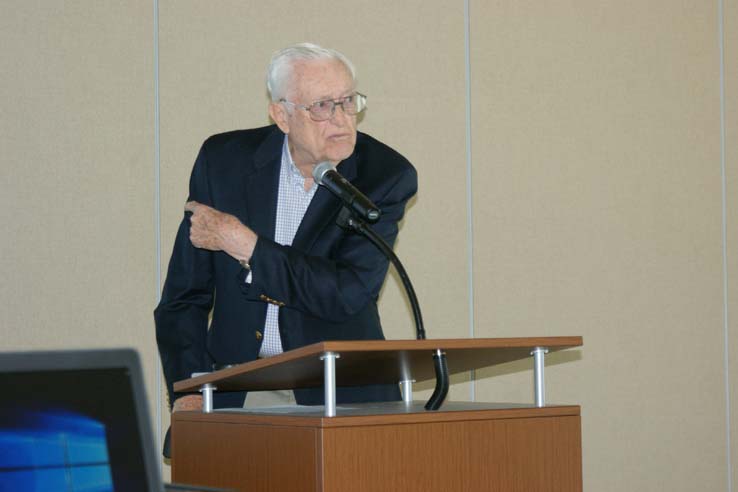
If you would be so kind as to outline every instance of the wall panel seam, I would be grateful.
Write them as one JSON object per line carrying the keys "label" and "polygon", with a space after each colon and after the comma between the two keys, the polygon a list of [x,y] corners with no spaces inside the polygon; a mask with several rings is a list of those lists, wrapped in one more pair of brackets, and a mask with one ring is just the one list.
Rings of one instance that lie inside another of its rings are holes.
{"label": "wall panel seam", "polygon": [[728,492],[732,492],[731,424],[731,408],[729,366],[730,351],[729,344],[728,274],[727,203],[726,153],[725,108],[725,95],[724,34],[724,0],[718,0],[718,38],[719,60],[720,124],[720,155],[722,198],[722,213],[723,289],[723,302],[724,368],[726,419],[726,431],[725,443],[726,448],[727,488]]}
{"label": "wall panel seam", "polygon": [[[469,327],[469,337],[473,339],[475,335],[474,316],[474,277],[473,210],[472,177],[471,97],[471,70],[470,47],[470,0],[464,0],[465,72],[465,132],[466,164],[466,183],[467,193],[466,198],[467,220],[467,254],[468,288],[469,301],[468,305]],[[475,372],[473,369],[470,373],[470,400],[475,402],[475,387],[476,383]]]}
{"label": "wall panel seam", "polygon": [[[160,299],[161,287],[161,220],[160,197],[160,137],[159,58],[159,0],[153,0],[154,19],[153,26],[154,96],[154,177],[155,181],[154,206],[155,258],[155,299],[157,306]],[[157,452],[162,448],[161,438],[162,434],[162,374],[158,353],[156,349],[154,367],[157,368],[156,375],[156,415],[155,420]],[[160,471],[163,472],[163,460],[159,460]]]}

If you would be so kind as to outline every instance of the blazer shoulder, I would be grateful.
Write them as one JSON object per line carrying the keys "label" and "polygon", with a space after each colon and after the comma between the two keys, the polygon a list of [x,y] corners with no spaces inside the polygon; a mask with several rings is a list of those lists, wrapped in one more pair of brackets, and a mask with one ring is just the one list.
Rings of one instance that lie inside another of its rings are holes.
{"label": "blazer shoulder", "polygon": [[356,141],[356,153],[361,161],[365,161],[372,164],[369,166],[359,166],[367,170],[372,170],[386,174],[400,174],[409,173],[416,174],[415,167],[404,156],[388,145],[365,133],[359,132]]}
{"label": "blazer shoulder", "polygon": [[387,198],[389,193],[399,194],[406,200],[417,192],[418,182],[417,171],[408,159],[392,148],[367,134],[358,133],[355,151],[356,173],[350,180],[359,189],[378,204]]}
{"label": "blazer shoulder", "polygon": [[230,131],[213,135],[207,138],[202,146],[205,151],[212,152],[255,151],[266,139],[276,131],[278,131],[276,125],[271,125],[253,129],[242,129]]}
{"label": "blazer shoulder", "polygon": [[246,130],[236,130],[209,136],[202,145],[198,158],[199,166],[209,169],[208,173],[212,178],[219,177],[230,179],[252,172],[259,167],[278,158],[281,153],[284,135],[275,125]]}
{"label": "blazer shoulder", "polygon": [[410,161],[397,151],[380,141],[365,133],[358,133],[355,151],[358,161],[358,174],[366,176],[371,175],[378,177],[384,181],[402,177],[417,180],[417,171]]}

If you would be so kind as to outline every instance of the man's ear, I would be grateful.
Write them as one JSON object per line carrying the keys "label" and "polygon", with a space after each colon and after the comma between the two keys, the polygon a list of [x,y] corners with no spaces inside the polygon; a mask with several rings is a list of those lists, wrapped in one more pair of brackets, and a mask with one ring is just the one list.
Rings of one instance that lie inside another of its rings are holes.
{"label": "man's ear", "polygon": [[277,102],[273,102],[269,104],[268,112],[271,118],[277,125],[284,134],[289,134],[289,128],[288,117],[286,109],[283,104]]}

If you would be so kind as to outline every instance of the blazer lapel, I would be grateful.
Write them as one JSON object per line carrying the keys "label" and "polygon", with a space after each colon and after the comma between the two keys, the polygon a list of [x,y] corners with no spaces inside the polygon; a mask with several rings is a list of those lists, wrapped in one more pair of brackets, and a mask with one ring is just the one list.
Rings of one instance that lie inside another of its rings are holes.
{"label": "blazer lapel", "polygon": [[[333,222],[342,204],[330,191],[323,187],[319,187],[309,206],[292,242],[292,246],[306,252],[310,250],[323,229]],[[357,160],[355,154],[338,164],[336,170],[349,181],[355,178],[357,171]]]}
{"label": "blazer lapel", "polygon": [[275,228],[281,154],[284,135],[281,131],[275,129],[265,140],[254,153],[253,166],[243,175],[245,192],[246,215],[243,219],[245,224],[251,228],[258,235],[264,236],[270,239],[274,239],[275,233]]}

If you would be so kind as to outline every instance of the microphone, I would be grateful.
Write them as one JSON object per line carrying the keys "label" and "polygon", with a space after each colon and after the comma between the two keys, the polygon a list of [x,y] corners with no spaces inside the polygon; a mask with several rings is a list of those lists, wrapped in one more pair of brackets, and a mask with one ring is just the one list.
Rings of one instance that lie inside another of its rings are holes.
{"label": "microphone", "polygon": [[325,161],[315,166],[312,173],[315,182],[325,187],[340,199],[363,219],[370,223],[377,222],[381,214],[380,209],[368,198],[351,184],[351,183],[338,173],[330,162]]}

